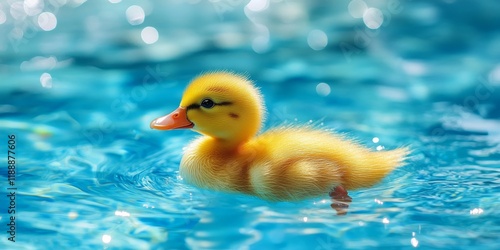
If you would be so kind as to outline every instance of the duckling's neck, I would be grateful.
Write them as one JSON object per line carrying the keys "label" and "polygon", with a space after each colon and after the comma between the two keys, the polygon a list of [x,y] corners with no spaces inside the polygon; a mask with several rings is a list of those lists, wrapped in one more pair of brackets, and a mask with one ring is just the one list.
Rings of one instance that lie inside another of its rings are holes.
{"label": "duckling's neck", "polygon": [[243,145],[244,145],[255,137],[256,131],[260,128],[256,124],[252,130],[248,129],[243,131],[225,131],[211,134],[207,133],[201,133],[206,137],[206,141],[213,145],[213,149],[217,151],[225,152],[237,150]]}
{"label": "duckling's neck", "polygon": [[217,138],[211,137],[210,139],[211,144],[213,145],[214,149],[220,152],[231,152],[238,151],[241,146],[247,143],[248,140],[233,140],[235,139],[229,140],[230,139]]}

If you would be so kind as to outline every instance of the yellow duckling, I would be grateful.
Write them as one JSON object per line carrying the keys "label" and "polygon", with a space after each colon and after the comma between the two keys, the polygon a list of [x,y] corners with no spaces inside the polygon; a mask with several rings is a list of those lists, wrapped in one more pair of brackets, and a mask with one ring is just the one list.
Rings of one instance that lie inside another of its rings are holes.
{"label": "yellow duckling", "polygon": [[226,72],[217,72],[202,75],[193,80],[187,88],[178,109],[167,115],[153,120],[150,125],[152,129],[167,130],[189,128],[204,135],[191,143],[186,149],[180,165],[180,175],[189,183],[202,188],[230,192],[241,192],[272,201],[295,201],[324,195],[330,192],[332,198],[348,198],[346,190],[370,187],[380,181],[394,169],[403,163],[409,149],[401,148],[395,150],[374,152],[342,137],[328,132],[305,127],[287,127],[275,128],[256,136],[261,127],[261,123],[265,112],[261,95],[248,78]]}

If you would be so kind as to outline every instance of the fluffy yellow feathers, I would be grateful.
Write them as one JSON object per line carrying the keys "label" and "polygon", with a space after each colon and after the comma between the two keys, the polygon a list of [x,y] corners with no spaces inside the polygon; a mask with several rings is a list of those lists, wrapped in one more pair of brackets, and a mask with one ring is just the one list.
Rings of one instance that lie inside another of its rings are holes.
{"label": "fluffy yellow feathers", "polygon": [[178,109],[166,116],[158,118],[151,122],[151,128],[164,130],[190,128],[204,135],[191,143],[184,153],[180,168],[180,174],[187,182],[199,187],[229,192],[241,192],[273,201],[290,201],[324,195],[338,187],[342,187],[348,190],[370,187],[378,182],[403,162],[408,153],[406,147],[390,151],[373,152],[352,141],[331,133],[306,127],[286,128],[275,128],[256,136],[260,128],[264,113],[263,101],[259,92],[247,78],[226,72],[204,74],[194,79],[187,88]]}

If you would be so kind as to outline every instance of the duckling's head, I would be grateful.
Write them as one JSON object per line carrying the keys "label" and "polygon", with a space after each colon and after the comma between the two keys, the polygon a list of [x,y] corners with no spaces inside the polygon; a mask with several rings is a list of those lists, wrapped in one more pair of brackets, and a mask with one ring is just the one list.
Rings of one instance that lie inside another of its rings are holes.
{"label": "duckling's head", "polygon": [[152,129],[167,130],[185,128],[190,128],[202,134],[230,142],[243,142],[251,138],[259,131],[264,111],[262,98],[259,92],[247,78],[236,74],[225,72],[218,72],[204,74],[194,79],[189,85],[185,91],[180,104],[179,108],[168,115],[153,120],[150,125]]}

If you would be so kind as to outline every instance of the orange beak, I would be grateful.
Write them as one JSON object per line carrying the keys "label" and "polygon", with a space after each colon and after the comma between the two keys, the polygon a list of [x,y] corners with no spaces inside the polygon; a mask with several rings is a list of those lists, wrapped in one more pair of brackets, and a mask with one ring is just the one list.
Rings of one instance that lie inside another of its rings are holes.
{"label": "orange beak", "polygon": [[175,110],[166,116],[160,117],[154,120],[149,124],[152,129],[165,130],[191,128],[195,125],[187,119],[187,112],[186,108],[182,107],[180,107]]}

